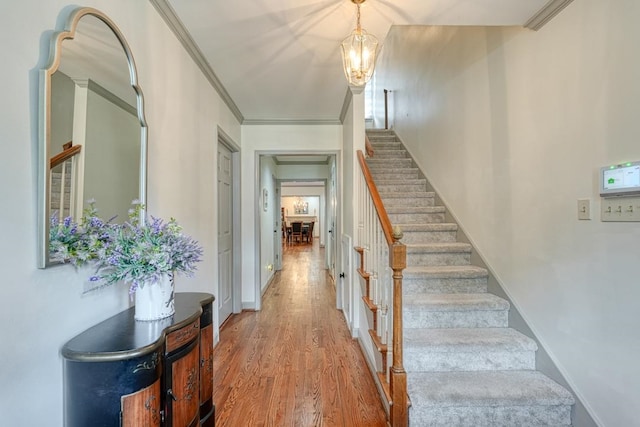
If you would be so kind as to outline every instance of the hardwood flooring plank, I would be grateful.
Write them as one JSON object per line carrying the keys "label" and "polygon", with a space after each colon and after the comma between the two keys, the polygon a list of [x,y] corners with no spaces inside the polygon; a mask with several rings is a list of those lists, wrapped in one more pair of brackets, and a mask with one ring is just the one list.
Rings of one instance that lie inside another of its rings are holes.
{"label": "hardwood flooring plank", "polygon": [[372,378],[358,344],[350,335],[341,312],[335,308],[335,288],[324,266],[324,250],[318,247],[317,238],[313,245],[293,245],[285,247],[282,271],[278,272],[263,297],[262,311],[258,312],[245,312],[231,316],[220,333],[220,341],[214,349],[214,400],[216,407],[216,427],[281,426],[303,427],[320,426],[369,427],[386,426],[386,416]]}

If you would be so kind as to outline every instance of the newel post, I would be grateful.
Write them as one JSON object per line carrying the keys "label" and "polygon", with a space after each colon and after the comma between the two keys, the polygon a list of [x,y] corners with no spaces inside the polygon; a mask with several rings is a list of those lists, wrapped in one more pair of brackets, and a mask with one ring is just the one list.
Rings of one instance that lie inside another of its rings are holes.
{"label": "newel post", "polygon": [[393,271],[393,357],[392,366],[390,370],[390,391],[391,397],[390,416],[391,426],[396,427],[404,427],[408,426],[408,406],[407,383],[406,372],[403,365],[403,329],[402,272],[406,267],[406,246],[399,240],[404,236],[399,227],[394,227],[393,232],[393,237],[394,241],[390,249],[390,265]]}

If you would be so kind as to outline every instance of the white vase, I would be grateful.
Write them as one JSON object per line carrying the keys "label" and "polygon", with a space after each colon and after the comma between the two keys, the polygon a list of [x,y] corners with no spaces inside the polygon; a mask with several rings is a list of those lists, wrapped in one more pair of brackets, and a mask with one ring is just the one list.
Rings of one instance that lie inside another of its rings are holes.
{"label": "white vase", "polygon": [[174,273],[168,273],[161,276],[158,282],[154,283],[147,283],[139,286],[135,292],[135,320],[144,321],[152,321],[166,318],[171,316],[175,313],[174,298]]}

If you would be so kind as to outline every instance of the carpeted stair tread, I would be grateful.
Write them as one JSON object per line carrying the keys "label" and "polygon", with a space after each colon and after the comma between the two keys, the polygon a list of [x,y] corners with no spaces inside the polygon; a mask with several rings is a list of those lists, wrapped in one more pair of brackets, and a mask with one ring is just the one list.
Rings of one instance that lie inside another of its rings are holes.
{"label": "carpeted stair tread", "polygon": [[386,141],[372,141],[372,147],[374,151],[374,156],[370,158],[376,158],[378,150],[391,149],[405,149],[401,142],[394,140],[390,139]]}
{"label": "carpeted stair tread", "polygon": [[402,148],[395,149],[385,148],[380,148],[375,150],[375,158],[403,158],[407,157],[407,151]]}
{"label": "carpeted stair tread", "polygon": [[446,294],[435,293],[431,294],[418,294],[414,295],[409,299],[403,302],[406,309],[418,307],[426,311],[440,311],[445,312],[452,311],[487,311],[508,310],[510,306],[509,302],[492,294],[486,293],[457,293]]}
{"label": "carpeted stair tread", "polygon": [[[371,172],[374,178],[374,180],[379,178],[381,179],[385,179],[385,176],[390,175],[419,175],[419,169],[415,168],[402,168],[400,169],[391,170],[385,169],[379,169]],[[395,178],[391,177],[390,180]],[[398,177],[394,179],[399,179]]]}
{"label": "carpeted stair tread", "polygon": [[367,136],[368,136],[371,143],[374,144],[377,142],[386,141],[398,141],[396,135],[392,133],[371,132],[367,132]]}
{"label": "carpeted stair tread", "polygon": [[[405,198],[435,198],[435,193],[427,191],[413,192],[386,192],[380,191],[379,194],[382,199]],[[392,206],[384,207],[388,210]]]}
{"label": "carpeted stair tread", "polygon": [[408,254],[423,253],[442,253],[465,252],[463,253],[471,252],[472,248],[470,244],[458,242],[440,242],[436,243],[407,244],[406,245],[406,249]]}
{"label": "carpeted stair tread", "polygon": [[382,168],[391,169],[401,167],[412,167],[413,160],[408,157],[406,158],[402,158],[384,159],[386,158],[379,159],[373,158],[367,159],[367,163],[369,167],[378,168]]}
{"label": "carpeted stair tread", "polygon": [[420,232],[443,231],[457,231],[459,226],[455,223],[429,223],[419,224],[421,223],[413,224],[408,223],[404,224],[399,223],[393,225],[399,227],[404,232]]}
{"label": "carpeted stair tread", "polygon": [[413,404],[421,406],[539,406],[571,405],[575,403],[573,396],[565,389],[544,375],[536,371],[477,371],[473,372],[429,372],[413,373],[408,378],[409,393]]}
{"label": "carpeted stair tread", "polygon": [[408,214],[431,213],[442,213],[446,211],[445,206],[394,206],[386,208],[387,214]]}
{"label": "carpeted stair tread", "polygon": [[424,184],[426,183],[426,179],[422,178],[417,178],[415,179],[402,179],[380,180],[376,180],[375,182],[376,186],[387,185],[395,185],[418,184]]}
{"label": "carpeted stair tread", "polygon": [[406,349],[417,348],[428,349],[429,352],[449,353],[454,352],[471,352],[484,351],[491,347],[494,351],[537,351],[537,344],[532,339],[510,328],[427,328],[423,329],[407,329],[404,333],[404,341]]}
{"label": "carpeted stair tread", "polygon": [[419,179],[419,173],[410,169],[405,170],[383,171],[377,172],[372,174],[375,183],[379,180],[394,180],[402,179],[400,180],[409,179]]}
{"label": "carpeted stair tread", "polygon": [[483,268],[471,265],[464,266],[408,266],[403,272],[403,276],[408,279],[416,277],[433,278],[483,278],[488,276],[488,271]]}

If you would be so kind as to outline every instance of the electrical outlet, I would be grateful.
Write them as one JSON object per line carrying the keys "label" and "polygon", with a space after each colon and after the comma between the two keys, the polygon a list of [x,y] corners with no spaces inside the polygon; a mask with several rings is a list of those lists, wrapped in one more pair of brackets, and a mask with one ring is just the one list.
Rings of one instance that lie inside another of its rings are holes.
{"label": "electrical outlet", "polygon": [[578,211],[578,219],[581,220],[591,220],[591,200],[589,199],[578,199],[577,203]]}

